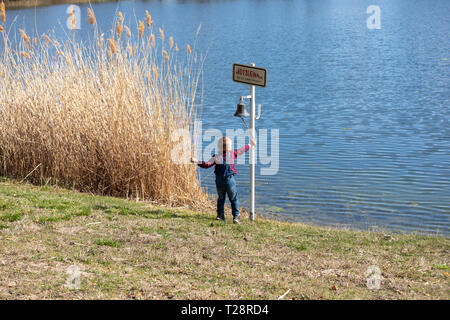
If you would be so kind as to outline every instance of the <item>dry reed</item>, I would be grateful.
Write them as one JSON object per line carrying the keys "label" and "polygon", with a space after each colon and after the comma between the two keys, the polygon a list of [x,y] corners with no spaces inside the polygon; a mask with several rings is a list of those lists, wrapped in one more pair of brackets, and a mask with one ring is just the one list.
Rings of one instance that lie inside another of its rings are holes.
{"label": "dry reed", "polygon": [[[194,205],[206,200],[199,183],[196,167],[189,164],[175,164],[172,159],[173,146],[179,141],[171,142],[174,131],[181,128],[193,133],[192,125],[197,113],[195,102],[201,67],[201,57],[190,55],[178,58],[175,52],[162,51],[161,44],[156,46],[151,27],[144,38],[145,24],[139,20],[136,34],[125,28],[128,39],[124,44],[117,38],[122,32],[121,26],[106,43],[97,28],[93,10],[88,9],[88,21],[93,27],[93,40],[84,45],[70,39],[62,46],[57,39],[42,34],[35,48],[24,30],[19,30],[23,41],[10,47],[6,32],[0,34],[4,39],[0,61],[0,175],[28,181],[37,184],[52,183],[90,193],[151,200],[174,205]],[[118,25],[123,26],[123,15],[119,13]],[[147,26],[151,25],[151,18],[147,12],[146,16]],[[175,70],[188,70],[187,75]]]}
{"label": "dry reed", "polygon": [[95,25],[96,21],[94,13],[92,9],[90,8],[87,9],[88,19],[88,23],[93,25],[94,23]]}
{"label": "dry reed", "polygon": [[138,31],[139,33],[140,38],[144,37],[143,36],[143,35],[145,28],[144,23],[141,21],[139,21]]}
{"label": "dry reed", "polygon": [[146,22],[148,27],[150,28],[150,27],[152,23],[151,16],[147,10],[146,11]]}
{"label": "dry reed", "polygon": [[3,23],[7,22],[6,21],[6,16],[5,5],[3,1],[0,4],[0,18]]}

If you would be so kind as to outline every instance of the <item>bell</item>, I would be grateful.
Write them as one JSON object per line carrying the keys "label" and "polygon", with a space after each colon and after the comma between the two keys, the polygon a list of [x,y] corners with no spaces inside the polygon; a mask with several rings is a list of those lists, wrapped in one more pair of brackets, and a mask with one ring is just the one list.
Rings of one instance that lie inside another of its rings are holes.
{"label": "bell", "polygon": [[240,102],[241,103],[237,104],[237,109],[234,115],[236,117],[244,117],[249,116],[249,114],[246,109],[246,107],[244,103]]}

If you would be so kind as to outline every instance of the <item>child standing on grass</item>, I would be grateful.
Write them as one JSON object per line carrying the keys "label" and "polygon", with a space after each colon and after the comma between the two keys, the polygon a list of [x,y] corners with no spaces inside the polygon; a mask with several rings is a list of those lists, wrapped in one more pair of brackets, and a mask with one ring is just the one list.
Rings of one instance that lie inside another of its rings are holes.
{"label": "child standing on grass", "polygon": [[232,140],[224,136],[223,138],[219,139],[218,146],[219,153],[214,155],[208,162],[199,161],[195,158],[191,158],[191,162],[197,164],[202,168],[209,168],[215,165],[216,185],[218,195],[217,206],[217,220],[225,221],[224,211],[225,197],[227,195],[231,203],[233,219],[233,223],[240,224],[239,215],[238,194],[234,175],[238,173],[234,167],[234,161],[237,157],[250,149],[250,147],[256,145],[256,140],[252,137],[250,137],[250,143],[239,149],[232,151]]}

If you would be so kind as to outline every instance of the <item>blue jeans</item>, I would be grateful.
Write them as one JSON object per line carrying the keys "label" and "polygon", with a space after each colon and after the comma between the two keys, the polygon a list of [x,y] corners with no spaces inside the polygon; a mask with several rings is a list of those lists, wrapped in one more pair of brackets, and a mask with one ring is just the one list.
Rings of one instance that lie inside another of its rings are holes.
{"label": "blue jeans", "polygon": [[224,218],[224,210],[225,198],[227,194],[229,199],[231,203],[233,217],[235,218],[239,216],[239,210],[238,199],[237,188],[234,176],[230,176],[226,178],[216,177],[216,186],[218,195],[217,206],[217,213],[218,217]]}

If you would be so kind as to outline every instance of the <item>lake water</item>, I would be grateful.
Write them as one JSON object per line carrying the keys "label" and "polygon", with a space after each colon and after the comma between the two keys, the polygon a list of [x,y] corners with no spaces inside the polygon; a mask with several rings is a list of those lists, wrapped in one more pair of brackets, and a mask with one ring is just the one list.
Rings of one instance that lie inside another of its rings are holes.
{"label": "lake water", "polygon": [[[289,0],[180,1],[130,1],[93,4],[100,28],[107,31],[112,25],[111,18],[116,10],[121,10],[126,18],[135,15],[141,19],[148,9],[157,26],[162,26],[167,36],[173,36],[181,46],[192,42],[198,25],[202,24],[197,43],[197,52],[208,52],[204,67],[204,100],[202,113],[203,129],[243,128],[243,124],[233,116],[239,96],[248,94],[248,86],[231,82],[232,63],[248,64],[252,62],[268,70],[267,88],[256,88],[257,103],[262,103],[262,117],[257,122],[257,128],[279,129],[279,170],[276,175],[266,176],[260,174],[259,168],[269,166],[258,164],[256,180],[256,212],[280,216],[293,221],[358,229],[382,229],[450,236],[450,14],[450,0],[340,0]],[[63,36],[67,5],[37,8],[37,25],[40,33],[52,28]],[[8,24],[17,15],[16,24],[31,33],[34,28],[34,9],[8,10]],[[241,204],[248,206],[248,165],[237,165]],[[381,29],[368,29],[366,8],[374,4],[381,8]],[[211,169],[201,171],[204,186],[214,194],[214,176]],[[89,26],[86,22],[86,5],[81,5],[83,22],[78,37],[84,37]]]}

